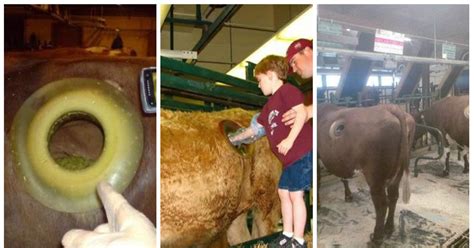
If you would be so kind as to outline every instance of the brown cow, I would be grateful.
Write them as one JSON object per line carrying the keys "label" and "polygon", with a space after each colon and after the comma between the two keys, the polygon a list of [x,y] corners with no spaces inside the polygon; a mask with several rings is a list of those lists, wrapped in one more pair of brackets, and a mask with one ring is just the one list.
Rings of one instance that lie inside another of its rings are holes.
{"label": "brown cow", "polygon": [[[463,96],[453,96],[447,97],[433,103],[432,106],[418,114],[415,114],[415,118],[418,123],[427,125],[439,129],[442,133],[445,146],[445,159],[441,159],[445,164],[444,175],[449,175],[450,144],[457,144],[462,147],[464,153],[463,157],[464,161],[464,168],[463,173],[468,173],[469,171],[468,151],[469,143],[469,119],[468,117],[469,95]],[[419,138],[424,132],[417,132],[416,138]]]}
{"label": "brown cow", "polygon": [[[8,137],[14,116],[26,99],[39,88],[53,81],[71,77],[82,77],[93,78],[106,81],[119,88],[139,113],[141,112],[139,90],[139,74],[143,67],[155,66],[155,58],[116,58],[96,56],[83,56],[73,51],[69,53],[65,50],[58,51],[51,50],[37,53],[22,53],[6,54],[5,59],[5,164],[4,182],[5,192],[5,247],[61,247],[61,238],[70,229],[77,228],[90,230],[107,221],[103,209],[82,213],[63,213],[45,207],[29,195],[25,190],[21,181],[16,177]],[[144,129],[144,144],[142,160],[134,178],[123,194],[130,204],[143,213],[154,223],[156,222],[156,116],[142,114],[141,119]],[[81,144],[96,143],[97,140],[92,139],[76,126],[66,131],[64,135],[70,135],[70,140],[77,142],[75,147],[83,152],[88,153],[88,148],[84,148]],[[74,147],[72,144],[61,143],[65,146]]]}
{"label": "brown cow", "polygon": [[[415,123],[412,117],[395,105],[381,105],[364,108],[346,108],[328,104],[318,104],[317,132],[318,154],[328,171],[341,178],[349,178],[353,176],[354,170],[361,170],[364,175],[369,186],[376,213],[376,222],[373,235],[371,237],[372,245],[381,246],[385,234],[390,235],[394,230],[394,214],[397,200],[399,195],[398,190],[403,174],[405,175],[402,186],[403,201],[408,202],[410,193],[408,181],[409,149],[414,136]],[[388,209],[388,216],[385,218]]]}
{"label": "brown cow", "polygon": [[[254,223],[252,230],[254,238],[272,233],[280,217],[280,206],[277,190],[277,186],[281,170],[281,164],[270,150],[266,139],[261,139],[251,146],[254,151],[249,157],[242,157],[228,142],[226,137],[220,132],[219,123],[225,119],[234,121],[242,126],[248,126],[253,112],[238,109],[234,109],[210,113],[194,112],[190,113],[176,112],[161,109],[161,173],[160,180],[161,190],[160,194],[161,222],[161,247],[228,247],[227,243],[234,244],[240,243],[251,239],[250,234],[246,226],[246,216],[248,211],[253,209]],[[228,236],[228,242],[226,238],[226,231]]]}

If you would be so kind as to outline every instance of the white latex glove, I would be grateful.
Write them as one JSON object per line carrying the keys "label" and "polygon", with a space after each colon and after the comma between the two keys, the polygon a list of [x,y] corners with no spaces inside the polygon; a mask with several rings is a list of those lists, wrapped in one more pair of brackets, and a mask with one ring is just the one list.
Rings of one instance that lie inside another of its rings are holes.
{"label": "white latex glove", "polygon": [[154,226],[146,216],[129,205],[122,195],[114,191],[110,184],[101,181],[97,187],[99,196],[104,206],[109,223],[101,224],[92,231],[74,229],[67,232],[62,239],[62,243],[65,248],[156,248],[156,230]]}

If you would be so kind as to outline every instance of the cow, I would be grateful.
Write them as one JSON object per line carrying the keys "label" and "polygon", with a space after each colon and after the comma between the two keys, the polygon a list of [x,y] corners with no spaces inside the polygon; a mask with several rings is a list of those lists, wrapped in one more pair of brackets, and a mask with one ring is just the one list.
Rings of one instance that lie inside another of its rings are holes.
{"label": "cow", "polygon": [[[105,212],[101,209],[80,213],[66,213],[57,211],[44,206],[27,193],[21,179],[16,176],[10,142],[8,138],[14,117],[25,100],[38,89],[51,82],[66,78],[77,77],[98,79],[107,82],[121,90],[122,94],[132,103],[138,113],[142,112],[139,91],[139,77],[141,69],[145,67],[156,66],[156,58],[137,58],[90,56],[74,50],[63,49],[59,51],[51,50],[38,52],[18,53],[6,53],[5,58],[5,115],[4,130],[5,138],[4,185],[5,195],[4,202],[5,216],[4,241],[5,247],[39,247],[61,247],[61,238],[68,230],[77,228],[90,230],[107,221]],[[142,212],[156,225],[156,116],[142,114],[140,116],[143,125],[144,137],[143,153],[140,164],[132,181],[123,194],[133,207]],[[75,128],[66,129],[64,135],[70,136],[69,142],[76,141],[80,144],[87,144],[96,145],[97,140],[82,132],[84,128]],[[63,142],[66,139],[60,139],[60,146],[75,147],[85,153],[89,152],[88,147],[76,146]]]}
{"label": "cow", "polygon": [[[361,170],[364,175],[369,187],[376,214],[376,222],[370,245],[379,246],[383,243],[384,235],[390,235],[394,230],[394,212],[399,195],[398,188],[403,175],[402,188],[403,201],[408,203],[410,195],[408,178],[409,166],[409,149],[414,136],[415,123],[412,117],[395,105],[380,105],[363,108],[347,108],[329,104],[318,104],[317,111],[317,139],[318,155],[329,172],[341,178],[349,178],[353,176],[355,170]],[[386,216],[388,206],[388,216]]]}
{"label": "cow", "polygon": [[[439,129],[442,133],[445,146],[444,151],[444,155],[441,161],[445,163],[445,169],[442,173],[446,176],[449,175],[449,169],[450,145],[456,144],[462,148],[464,163],[464,168],[463,173],[468,173],[469,171],[468,151],[469,143],[469,98],[468,94],[463,96],[450,96],[434,102],[429,108],[419,113],[416,112],[413,114],[417,123],[427,125]],[[426,130],[416,131],[415,139],[417,139],[426,132]],[[435,133],[433,137],[438,137]]]}
{"label": "cow", "polygon": [[[253,112],[240,109],[232,109],[210,113],[198,112],[180,112],[161,109],[160,113],[161,119],[161,153],[160,183],[161,247],[225,247],[236,244],[255,238],[273,233],[280,217],[280,205],[276,187],[283,167],[270,150],[267,139],[260,139],[250,146],[250,152],[244,156],[238,153],[229,142],[227,136],[221,133],[219,123],[224,120],[230,120],[247,127],[250,122]],[[254,221],[251,236],[246,226],[246,215],[253,209]]]}

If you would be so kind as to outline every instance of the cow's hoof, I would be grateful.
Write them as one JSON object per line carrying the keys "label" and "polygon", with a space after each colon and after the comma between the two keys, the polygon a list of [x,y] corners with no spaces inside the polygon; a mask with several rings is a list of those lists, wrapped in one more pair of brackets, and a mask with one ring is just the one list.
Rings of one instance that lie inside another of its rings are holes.
{"label": "cow's hoof", "polygon": [[352,202],[353,200],[353,199],[352,195],[348,196],[345,196],[345,202]]}
{"label": "cow's hoof", "polygon": [[464,169],[463,172],[465,174],[469,173],[469,169]]}
{"label": "cow's hoof", "polygon": [[384,229],[385,237],[391,237],[392,233],[393,235],[394,230],[394,226],[393,225],[389,226],[391,225],[386,225]]}
{"label": "cow's hoof", "polygon": [[370,236],[370,240],[367,244],[367,247],[370,248],[376,248],[381,247],[381,246],[383,242],[383,238],[378,239],[374,239],[374,237],[373,232]]}
{"label": "cow's hoof", "polygon": [[[23,104],[13,120],[11,136],[14,158],[17,165],[17,175],[31,196],[46,206],[59,211],[68,212],[80,212],[89,211],[100,207],[101,205],[96,193],[96,186],[101,181],[106,181],[112,184],[115,190],[122,192],[132,180],[140,163],[143,149],[143,128],[140,115],[119,89],[106,82],[92,79],[70,78],[50,83],[37,90]],[[84,168],[72,167],[78,165],[77,158],[69,162],[65,165],[51,156],[49,150],[49,140],[63,124],[78,120],[85,120],[100,126],[104,136],[102,152],[92,166]]]}
{"label": "cow's hoof", "polygon": [[443,177],[445,177],[449,176],[449,171],[444,170],[442,174]]}

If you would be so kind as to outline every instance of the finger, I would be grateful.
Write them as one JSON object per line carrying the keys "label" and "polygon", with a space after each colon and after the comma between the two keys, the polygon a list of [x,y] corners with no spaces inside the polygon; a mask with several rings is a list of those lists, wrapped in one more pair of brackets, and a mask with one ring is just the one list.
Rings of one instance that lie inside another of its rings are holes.
{"label": "finger", "polygon": [[126,200],[119,194],[113,189],[111,185],[105,182],[100,182],[97,187],[98,193],[101,200],[104,206],[109,224],[110,231],[115,232],[120,230],[121,223],[119,221],[118,214],[120,209],[123,204],[128,204]]}
{"label": "finger", "polygon": [[101,199],[104,205],[109,223],[109,227],[111,232],[123,231],[134,226],[139,226],[143,227],[148,226],[152,229],[153,225],[147,217],[140,212],[135,209],[126,201],[124,197],[115,191],[113,189],[109,184],[105,182],[101,182],[98,186],[98,192]]}
{"label": "finger", "polygon": [[289,118],[286,120],[282,120],[286,126],[294,124],[295,119],[293,118],[289,119]]}
{"label": "finger", "polygon": [[102,224],[98,226],[94,229],[94,232],[99,233],[109,233],[111,232],[110,227],[108,223],[103,223],[105,224]]}

